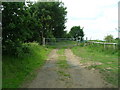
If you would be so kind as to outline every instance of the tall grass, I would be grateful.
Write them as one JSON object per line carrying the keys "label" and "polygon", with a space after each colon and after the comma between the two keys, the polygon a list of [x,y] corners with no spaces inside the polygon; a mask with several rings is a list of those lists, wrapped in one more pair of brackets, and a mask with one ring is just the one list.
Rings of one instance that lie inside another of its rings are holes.
{"label": "tall grass", "polygon": [[[80,62],[86,65],[88,63],[90,64],[87,68],[90,69],[94,68],[95,69],[99,70],[99,71],[103,76],[106,81],[116,86],[118,85],[118,58],[117,54],[118,56],[118,51],[116,48],[115,50],[112,48],[111,47],[103,49],[105,48],[101,45],[95,44],[86,46],[83,45],[72,48],[73,53],[78,56],[82,58],[82,60],[80,60]],[[92,62],[93,63],[98,62],[102,64],[91,64],[90,63]]]}
{"label": "tall grass", "polygon": [[[94,44],[87,45],[86,48],[88,50],[92,52],[92,51],[101,53],[114,55],[118,55],[118,45],[116,45],[115,49],[113,45],[105,45],[105,48],[103,44],[99,44],[93,43]],[[82,44],[82,46],[83,46],[83,45]]]}
{"label": "tall grass", "polygon": [[[19,88],[26,79],[27,76],[31,74],[30,73],[37,69],[38,68],[43,65],[47,57],[46,57],[50,51],[51,50],[42,46],[40,46],[36,43],[25,43],[27,44],[23,44],[25,45],[27,49],[26,49],[26,53],[24,53],[22,54],[21,52],[22,58],[21,56],[19,57],[10,56],[6,55],[3,55],[3,70],[2,77],[3,75],[2,83],[3,81],[2,87],[5,88]],[[29,52],[28,54],[27,52],[28,50]]]}

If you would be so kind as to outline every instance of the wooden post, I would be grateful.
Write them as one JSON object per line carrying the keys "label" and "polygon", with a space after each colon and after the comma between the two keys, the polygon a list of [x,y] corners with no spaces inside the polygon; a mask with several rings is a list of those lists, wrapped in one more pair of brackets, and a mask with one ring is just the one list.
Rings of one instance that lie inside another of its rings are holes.
{"label": "wooden post", "polygon": [[45,46],[45,38],[43,36],[43,46]]}
{"label": "wooden post", "polygon": [[86,36],[86,42],[88,40]]}
{"label": "wooden post", "polygon": [[105,48],[105,42],[104,44],[104,50]]}
{"label": "wooden post", "polygon": [[113,44],[113,49],[115,49],[116,45],[117,44]]}

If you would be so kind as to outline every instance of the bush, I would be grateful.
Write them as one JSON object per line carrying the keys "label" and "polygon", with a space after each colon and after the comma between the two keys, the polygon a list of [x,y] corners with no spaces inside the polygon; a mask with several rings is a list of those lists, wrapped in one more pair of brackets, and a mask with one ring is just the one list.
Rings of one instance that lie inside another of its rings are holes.
{"label": "bush", "polygon": [[16,50],[15,56],[19,57],[23,57],[27,55],[28,56],[32,54],[31,46],[30,43],[24,43],[24,45],[23,43],[21,47],[17,47]]}
{"label": "bush", "polygon": [[[45,62],[45,61],[47,58],[48,54],[51,50],[52,49],[48,49],[45,47],[41,46],[36,43],[26,43],[22,45],[24,47],[16,49],[19,51],[18,54],[23,57],[21,58],[19,58],[11,56],[3,55],[2,60],[3,58],[2,67],[3,71],[2,76],[3,74],[2,81],[2,88],[20,88],[23,83],[28,80],[33,78],[35,76],[31,76],[32,74],[34,75],[36,70],[37,69],[41,67]],[[29,56],[26,56],[27,54],[27,52]],[[29,50],[31,51],[27,51],[27,49]],[[24,54],[22,53],[23,51],[24,53]],[[32,54],[29,53],[32,52]],[[24,56],[22,56],[23,54]]]}
{"label": "bush", "polygon": [[31,47],[35,46],[36,47],[40,46],[37,44],[39,43],[34,42],[32,43],[24,43],[18,46],[15,46],[14,48],[14,46],[9,49],[10,50],[5,50],[3,51],[3,55],[13,56],[16,57],[21,58],[25,56],[28,56],[33,54],[33,51]]}
{"label": "bush", "polygon": [[85,43],[80,43],[80,46],[83,47]]}

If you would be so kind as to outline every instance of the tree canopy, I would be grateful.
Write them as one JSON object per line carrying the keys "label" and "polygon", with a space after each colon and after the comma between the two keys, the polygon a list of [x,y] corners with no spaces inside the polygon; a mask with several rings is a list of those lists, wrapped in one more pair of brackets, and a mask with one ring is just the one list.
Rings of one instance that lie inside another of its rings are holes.
{"label": "tree canopy", "polygon": [[106,36],[105,36],[104,40],[108,41],[109,42],[113,41],[114,37],[113,39],[113,35],[108,35]]}
{"label": "tree canopy", "polygon": [[83,39],[84,35],[83,28],[82,28],[79,26],[73,26],[70,31],[69,33],[72,38],[77,38],[81,37],[81,42]]}
{"label": "tree canopy", "polygon": [[3,39],[2,44],[3,52],[8,52],[12,51],[14,53],[19,49],[17,48],[22,46],[20,45],[25,42],[31,42],[36,41],[42,44],[41,40],[42,40],[43,37],[49,38],[64,37],[65,31],[63,30],[67,27],[65,27],[65,23],[67,19],[66,20],[66,15],[67,13],[66,8],[62,2],[43,2],[31,3],[27,6],[22,2],[2,2],[3,6],[4,10],[3,9],[2,15],[3,23],[2,21],[3,33],[2,37]]}

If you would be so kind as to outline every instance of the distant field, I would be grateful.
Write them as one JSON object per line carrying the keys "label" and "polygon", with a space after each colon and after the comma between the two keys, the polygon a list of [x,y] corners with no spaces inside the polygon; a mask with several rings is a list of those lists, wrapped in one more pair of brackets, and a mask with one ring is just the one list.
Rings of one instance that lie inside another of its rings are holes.
{"label": "distant field", "polygon": [[70,48],[74,46],[76,46],[77,42],[75,41],[61,41],[57,42],[51,42],[46,45],[47,47],[54,48]]}
{"label": "distant field", "polygon": [[99,48],[95,47],[95,50],[94,48],[93,50],[94,47],[90,48],[89,46],[84,47],[79,46],[72,48],[73,53],[78,56],[82,58],[83,59],[79,61],[84,64],[85,66],[86,64],[86,68],[90,69],[94,69],[92,68],[99,70],[100,74],[101,72],[102,74],[107,82],[108,82],[117,86],[118,84],[118,56],[117,52],[118,54],[117,50],[115,54],[115,52],[113,53],[105,51],[102,51],[98,50],[102,48]]}

